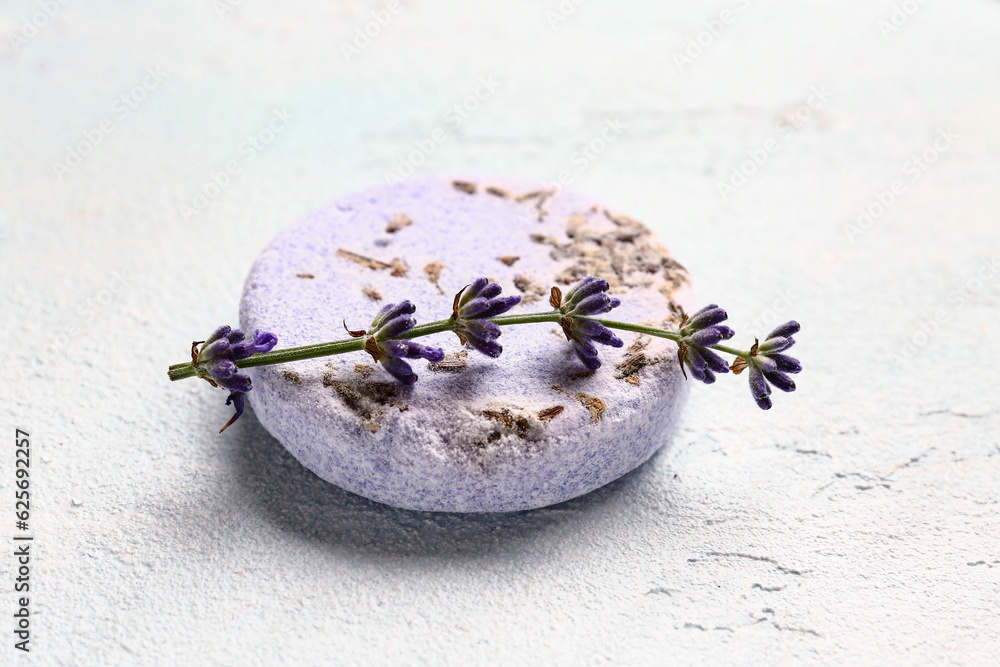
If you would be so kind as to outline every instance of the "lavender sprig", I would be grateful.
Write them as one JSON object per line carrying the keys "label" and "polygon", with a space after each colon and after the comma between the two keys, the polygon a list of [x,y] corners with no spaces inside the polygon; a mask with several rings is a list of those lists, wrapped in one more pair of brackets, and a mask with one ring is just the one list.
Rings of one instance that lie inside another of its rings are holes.
{"label": "lavender sprig", "polygon": [[592,318],[592,316],[606,313],[620,305],[621,301],[606,294],[609,284],[606,280],[592,276],[588,276],[569,289],[564,299],[558,287],[552,287],[549,303],[563,315],[560,321],[565,336],[572,342],[574,351],[585,366],[592,371],[597,370],[601,365],[594,342],[618,348],[623,347],[623,342],[602,323]]}
{"label": "lavender sprig", "polygon": [[[795,382],[788,376],[802,371],[799,361],[783,353],[792,346],[800,325],[794,320],[781,325],[747,351],[730,348],[721,343],[733,337],[733,330],[721,323],[727,319],[727,312],[714,303],[701,309],[674,330],[599,318],[621,304],[620,299],[608,296],[608,281],[589,275],[562,294],[558,287],[551,288],[551,311],[507,314],[521,300],[519,296],[500,297],[501,287],[487,278],[478,278],[456,294],[450,318],[417,326],[414,317],[415,307],[409,300],[387,305],[377,313],[368,330],[349,331],[350,339],[272,351],[278,339],[272,333],[256,331],[252,341],[246,341],[243,332],[226,326],[218,328],[207,340],[192,343],[191,362],[172,365],[168,371],[171,381],[197,376],[230,391],[226,404],[235,406],[235,414],[221,431],[229,427],[244,411],[246,394],[253,388],[249,377],[236,371],[241,368],[287,362],[364,350],[399,382],[410,386],[418,379],[407,360],[422,358],[435,363],[444,360],[444,350],[413,342],[413,338],[448,331],[455,332],[464,343],[488,356],[498,358],[503,350],[497,341],[504,325],[558,322],[581,362],[592,371],[601,367],[595,343],[621,348],[624,343],[611,330],[624,330],[672,340],[678,344],[678,360],[683,373],[711,385],[719,373],[749,371],[751,393],[758,406],[766,410],[771,408],[771,386],[794,392]],[[717,352],[735,355],[735,361],[728,368]]]}

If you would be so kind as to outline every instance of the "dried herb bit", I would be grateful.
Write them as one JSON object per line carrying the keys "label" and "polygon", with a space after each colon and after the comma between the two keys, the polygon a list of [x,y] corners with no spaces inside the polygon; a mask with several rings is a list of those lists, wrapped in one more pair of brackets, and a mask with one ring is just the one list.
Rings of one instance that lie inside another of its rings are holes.
{"label": "dried herb bit", "polygon": [[413,219],[404,214],[397,214],[390,219],[386,228],[386,232],[393,234],[407,227],[413,223]]}
{"label": "dried herb bit", "polygon": [[497,258],[497,260],[509,267],[516,263],[520,258],[520,256],[506,255]]}
{"label": "dried herb bit", "polygon": [[468,366],[468,351],[464,350],[455,352],[447,353],[442,361],[429,363],[428,366],[432,371],[445,372],[458,372],[464,369]]}
{"label": "dried herb bit", "polygon": [[555,309],[559,309],[561,305],[562,301],[562,296],[561,289],[557,286],[552,286],[550,293],[549,304]]}
{"label": "dried herb bit", "polygon": [[539,420],[546,421],[553,419],[564,411],[564,406],[558,405],[540,411],[538,415]]}
{"label": "dried herb bit", "polygon": [[315,275],[311,273],[304,272],[300,272],[295,275],[299,278],[306,279],[315,279]]}
{"label": "dried herb bit", "polygon": [[486,193],[499,197],[504,198],[509,198],[510,194],[505,190],[501,188],[493,186],[490,186],[485,189]]}
{"label": "dried herb bit", "polygon": [[363,329],[361,330],[350,330],[346,324],[346,320],[343,320],[343,326],[345,330],[352,338],[359,338],[367,335],[367,331]]}
{"label": "dried herb bit", "polygon": [[546,295],[547,291],[545,287],[523,274],[519,274],[514,277],[513,282],[515,286],[523,295],[523,303],[528,304],[539,300]]}
{"label": "dried herb bit", "polygon": [[379,270],[392,268],[393,265],[352,252],[342,248],[337,249],[337,255],[343,258],[375,270]]}
{"label": "dried herb bit", "polygon": [[457,180],[452,182],[452,186],[456,189],[469,194],[475,194],[477,190],[476,184],[470,182]]}
{"label": "dried herb bit", "polygon": [[379,301],[383,298],[380,292],[374,288],[369,286],[362,287],[362,293],[368,298],[374,301]]}
{"label": "dried herb bit", "polygon": [[394,277],[405,277],[408,272],[408,268],[405,262],[400,258],[394,258],[392,262],[390,275]]}
{"label": "dried herb bit", "polygon": [[595,422],[600,422],[601,418],[605,412],[607,407],[605,402],[601,399],[597,397],[591,396],[581,392],[574,395],[590,413]]}
{"label": "dried herb bit", "polygon": [[439,282],[444,266],[440,261],[436,260],[426,265],[423,270],[430,280],[435,286],[441,294],[444,294],[444,290],[440,286]]}

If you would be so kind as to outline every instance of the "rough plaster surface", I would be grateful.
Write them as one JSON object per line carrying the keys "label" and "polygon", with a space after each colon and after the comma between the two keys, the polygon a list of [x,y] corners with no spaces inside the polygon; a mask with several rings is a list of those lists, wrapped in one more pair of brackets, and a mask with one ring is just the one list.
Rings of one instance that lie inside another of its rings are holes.
{"label": "rough plaster surface", "polygon": [[[411,361],[420,379],[415,387],[402,387],[364,352],[251,369],[254,388],[247,397],[261,423],[304,465],[324,479],[368,498],[406,509],[465,512],[526,510],[551,505],[585,494],[635,469],[668,441],[690,390],[676,361],[675,343],[622,331],[623,348],[601,347],[602,368],[592,373],[578,360],[557,324],[505,327],[502,356],[496,361],[460,344],[452,332],[422,338],[420,342],[450,351],[445,365]],[[346,338],[342,328],[365,329],[381,305],[408,299],[416,305],[418,323],[448,318],[455,294],[474,279],[486,275],[522,299],[510,314],[548,311],[549,287],[559,285],[565,290],[587,275],[602,277],[622,304],[604,317],[658,326],[677,326],[683,312],[695,312],[687,271],[641,223],[582,194],[547,189],[545,184],[494,178],[436,176],[410,179],[348,195],[312,213],[284,231],[263,251],[246,278],[239,317],[245,331],[266,330],[277,334],[281,348]]]}
{"label": "rough plaster surface", "polygon": [[[0,11],[0,309],[0,390],[4,428],[25,427],[34,436],[34,652],[36,664],[441,664],[994,663],[1000,662],[1000,446],[1000,404],[992,364],[999,346],[1000,276],[990,265],[1000,254],[1000,127],[997,120],[1000,3],[985,0],[927,3],[884,37],[878,23],[893,16],[893,2],[583,3],[552,30],[546,13],[556,2],[412,2],[350,63],[340,49],[370,11],[365,3],[300,3],[288,8],[247,0],[220,19],[211,3],[70,3],[15,54],[7,37],[39,9],[33,1],[7,2]],[[229,410],[203,382],[167,383],[165,367],[185,358],[190,341],[236,315],[243,280],[256,256],[278,232],[335,196],[378,184],[438,128],[442,137],[415,171],[507,173],[546,182],[566,172],[574,189],[618,204],[659,233],[687,266],[701,298],[725,304],[743,341],[790,314],[804,324],[796,348],[807,369],[768,414],[755,409],[742,377],[694,388],[670,447],[619,482],[560,506],[510,515],[459,516],[395,510],[340,491],[301,467],[250,415],[218,437]],[[115,129],[61,182],[51,165],[108,117]],[[679,70],[672,56],[730,6],[734,18],[692,63]],[[777,147],[751,178],[723,201],[717,185],[770,138]],[[897,179],[906,189],[853,241],[844,228]],[[168,75],[124,118],[112,108],[156,63]],[[959,138],[914,178],[906,166],[950,126]],[[240,170],[198,213],[181,213],[229,162]],[[240,148],[284,107],[295,117],[259,151]],[[477,90],[483,77],[500,84],[455,126],[445,115]],[[0,457],[3,539],[9,541],[12,455]],[[615,118],[628,126],[591,161],[579,153]],[[0,558],[3,614],[12,613],[10,557]],[[22,663],[3,630],[0,663]],[[909,340],[912,358],[894,365]]]}

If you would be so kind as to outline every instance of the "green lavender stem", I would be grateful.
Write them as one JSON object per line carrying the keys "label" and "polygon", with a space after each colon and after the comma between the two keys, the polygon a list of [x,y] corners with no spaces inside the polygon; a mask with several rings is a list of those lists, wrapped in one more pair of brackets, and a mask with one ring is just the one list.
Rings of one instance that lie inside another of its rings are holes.
{"label": "green lavender stem", "polygon": [[[351,338],[343,340],[285,349],[252,356],[236,363],[239,368],[243,368],[284,363],[363,350],[365,338]],[[499,315],[490,320],[500,326],[539,323],[559,323],[564,315],[557,310],[536,313]],[[591,318],[609,328],[634,332],[676,341],[682,339],[682,334],[678,331],[598,318]],[[400,337],[410,339],[455,330],[459,327],[453,319],[448,319],[417,325]],[[180,380],[200,375],[190,362],[170,366],[168,372],[170,380]],[[737,350],[723,345],[713,345],[713,349],[747,359],[751,356],[749,352]]]}

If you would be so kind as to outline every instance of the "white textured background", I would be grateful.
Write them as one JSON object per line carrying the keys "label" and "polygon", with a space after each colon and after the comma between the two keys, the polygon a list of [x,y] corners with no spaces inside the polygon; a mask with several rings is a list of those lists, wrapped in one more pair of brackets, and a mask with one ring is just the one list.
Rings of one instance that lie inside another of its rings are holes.
{"label": "white textured background", "polygon": [[[219,16],[220,2],[68,2],[43,22],[42,2],[7,0],[0,10],[0,372],[5,453],[0,459],[0,522],[6,545],[13,532],[13,430],[21,426],[33,435],[33,652],[27,657],[12,650],[13,557],[0,557],[0,661],[45,664],[641,664],[726,662],[993,663],[1000,661],[1000,396],[993,378],[1000,331],[1000,194],[1000,3],[992,0],[909,1],[898,31],[886,32],[892,1],[585,2],[552,27],[557,0],[510,2],[410,1],[350,63],[341,50],[380,2],[301,2],[290,6],[246,0]],[[248,415],[221,438],[214,433],[230,412],[204,383],[167,383],[165,366],[184,359],[190,341],[235,318],[243,277],[257,253],[278,230],[338,195],[379,182],[438,127],[445,137],[417,170],[507,173],[544,180],[570,170],[574,188],[616,204],[657,229],[692,274],[700,296],[726,305],[744,338],[782,317],[801,320],[799,391],[758,412],[741,377],[697,388],[669,448],[619,483],[560,507],[509,516],[432,515],[393,510],[341,492],[305,471]],[[779,147],[745,184],[723,201],[716,185],[769,138]],[[905,190],[862,234],[848,237],[846,226],[897,178]],[[483,77],[501,84],[457,129],[445,117]],[[239,146],[283,108],[295,119],[251,160]],[[107,117],[115,127],[69,174],[53,168]],[[232,159],[242,170],[196,215],[181,210]],[[904,166],[950,127],[959,138],[914,180]],[[674,57],[726,8],[732,21],[681,68]],[[118,100],[158,65],[167,77],[123,118]],[[573,158],[613,118],[629,126],[593,161]],[[830,93],[817,109],[801,110],[814,86]],[[910,340],[909,360],[892,363]]]}

